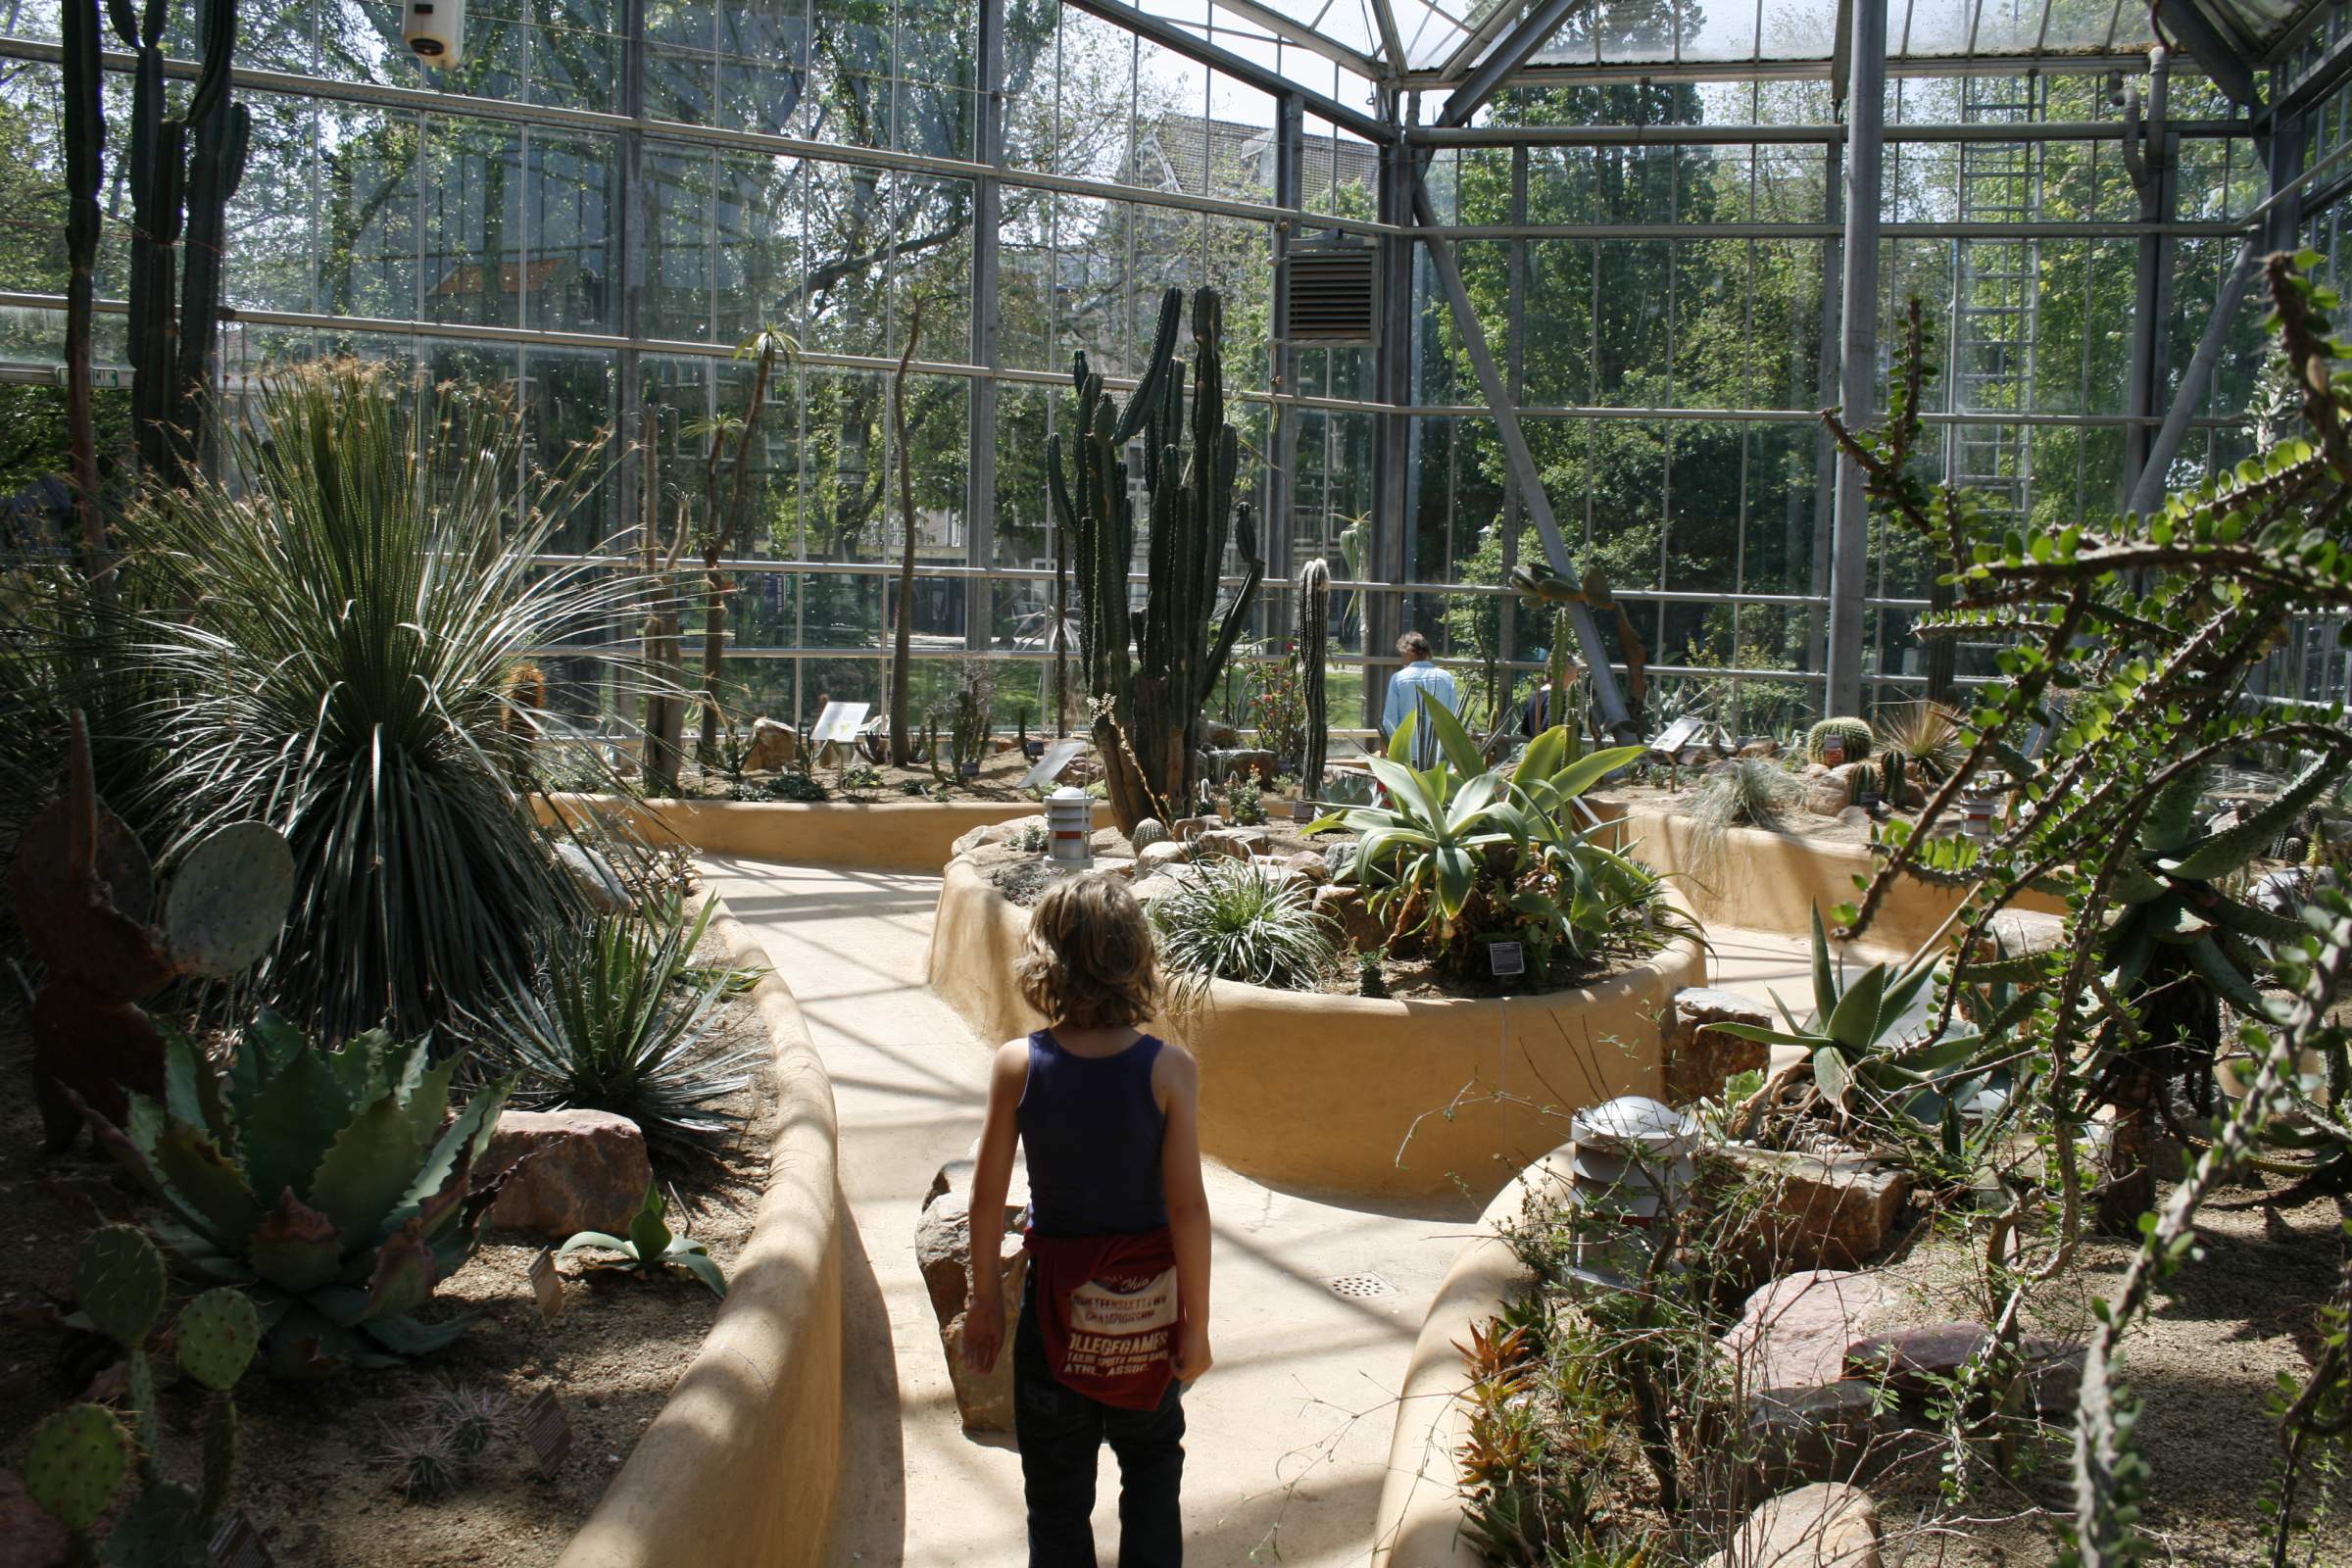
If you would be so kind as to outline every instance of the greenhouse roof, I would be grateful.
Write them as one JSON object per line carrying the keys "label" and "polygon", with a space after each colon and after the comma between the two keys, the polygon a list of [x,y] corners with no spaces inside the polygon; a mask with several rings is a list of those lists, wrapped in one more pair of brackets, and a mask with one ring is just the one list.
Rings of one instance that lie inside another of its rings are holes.
{"label": "greenhouse roof", "polygon": [[[1616,68],[1737,75],[1749,72],[1821,74],[1839,57],[1841,0],[1093,0],[1085,7],[1105,16],[1184,32],[1315,88],[1332,88],[1334,68],[1366,81],[1439,93],[1487,75],[1559,74]],[[2150,41],[2146,0],[1886,0],[1888,60],[1896,70],[2089,66],[2140,56]],[[2216,75],[2232,64],[2241,72],[2276,61],[2328,0],[2160,0],[2165,27]]]}

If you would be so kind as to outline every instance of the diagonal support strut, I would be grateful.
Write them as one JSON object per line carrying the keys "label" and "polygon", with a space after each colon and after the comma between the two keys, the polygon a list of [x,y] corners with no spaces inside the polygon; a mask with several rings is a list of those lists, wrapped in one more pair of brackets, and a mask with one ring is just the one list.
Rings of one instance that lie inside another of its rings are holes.
{"label": "diagonal support strut", "polygon": [[[1413,209],[1432,261],[1446,292],[1453,318],[1495,422],[1522,500],[1539,532],[1550,567],[1571,584],[1581,580],[1571,561],[1518,416],[1472,307],[1450,240],[1437,232],[1438,219],[1418,167],[1413,177]],[[1629,710],[1596,620],[1588,605],[1574,602],[1568,607],[1604,726],[1621,745],[1642,740],[1642,726]]]}

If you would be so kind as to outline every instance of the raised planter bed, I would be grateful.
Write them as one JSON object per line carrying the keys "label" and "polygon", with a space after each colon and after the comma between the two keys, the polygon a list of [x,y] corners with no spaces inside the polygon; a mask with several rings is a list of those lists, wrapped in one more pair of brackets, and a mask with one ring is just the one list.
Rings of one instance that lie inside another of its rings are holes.
{"label": "raised planter bed", "polygon": [[[1648,961],[1584,988],[1535,996],[1496,999],[1377,1000],[1215,983],[1201,1005],[1154,1021],[1154,1031],[1186,1043],[1202,1061],[1201,1145],[1215,1158],[1263,1184],[1373,1197],[1491,1196],[1563,1137],[1568,1110],[1629,1092],[1655,1095],[1662,1087],[1661,1025],[1676,991],[1706,983],[1706,956],[1695,943],[1678,942]],[[932,934],[928,982],[985,1040],[1012,1039],[1043,1025],[1012,986],[1012,963],[1024,950],[1028,917],[965,860],[948,866]]]}
{"label": "raised planter bed", "polygon": [[[954,841],[973,828],[1039,814],[1044,808],[1035,801],[970,802],[903,801],[800,803],[749,803],[663,799],[635,806],[611,796],[558,795],[538,803],[543,818],[559,810],[575,822],[591,817],[618,817],[655,846],[681,844],[701,852],[803,864],[844,866],[863,869],[936,872],[952,857]],[[1097,823],[1107,821],[1107,808],[1097,804]]]}

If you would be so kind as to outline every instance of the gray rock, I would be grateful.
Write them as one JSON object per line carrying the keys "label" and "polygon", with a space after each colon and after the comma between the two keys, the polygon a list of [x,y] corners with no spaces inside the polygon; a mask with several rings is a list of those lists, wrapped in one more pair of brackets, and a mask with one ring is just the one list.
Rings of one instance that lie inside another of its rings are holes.
{"label": "gray rock", "polygon": [[1330,872],[1324,856],[1312,851],[1301,851],[1286,857],[1283,863],[1311,884],[1318,886],[1330,881]]}
{"label": "gray rock", "polygon": [[776,771],[797,761],[800,746],[798,731],[791,725],[763,715],[754,720],[751,745],[743,764],[743,771]]}
{"label": "gray rock", "polygon": [[1352,880],[1358,845],[1351,841],[1329,846],[1323,853],[1328,880],[1334,883],[1344,883]]}
{"label": "gray rock", "polygon": [[496,1229],[523,1232],[557,1244],[586,1229],[623,1235],[643,1203],[653,1177],[641,1129],[629,1118],[595,1109],[542,1111],[504,1110],[470,1181],[477,1192],[510,1167],[517,1167],[488,1210],[487,1223]]}
{"label": "gray rock", "polygon": [[1229,827],[1204,831],[1199,841],[1203,852],[1244,859],[1270,853],[1272,848],[1271,834],[1263,828],[1253,827]]}
{"label": "gray rock", "polygon": [[1873,1500],[1857,1487],[1842,1483],[1816,1483],[1769,1498],[1757,1506],[1740,1528],[1730,1545],[1708,1558],[1703,1568],[1882,1568],[1881,1530]]}
{"label": "gray rock", "polygon": [[601,914],[628,913],[635,906],[628,890],[607,858],[598,852],[583,845],[566,840],[556,844],[555,854],[566,868],[592,908]]}
{"label": "gray rock", "polygon": [[1185,862],[1187,856],[1186,846],[1170,840],[1163,839],[1141,847],[1137,857],[1139,874],[1148,875],[1164,867]]}

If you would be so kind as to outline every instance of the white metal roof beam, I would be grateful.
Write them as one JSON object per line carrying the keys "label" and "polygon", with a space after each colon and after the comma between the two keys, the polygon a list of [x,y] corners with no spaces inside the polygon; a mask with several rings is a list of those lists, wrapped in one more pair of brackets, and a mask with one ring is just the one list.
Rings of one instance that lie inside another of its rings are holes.
{"label": "white metal roof beam", "polygon": [[1247,18],[1283,41],[1320,56],[1369,80],[1382,79],[1383,74],[1374,60],[1327,36],[1311,25],[1298,23],[1253,0],[1215,0],[1216,8]]}
{"label": "white metal roof beam", "polygon": [[1383,52],[1389,68],[1381,74],[1379,79],[1393,81],[1399,79],[1410,67],[1401,34],[1391,0],[1369,0],[1384,43]]}
{"label": "white metal roof beam", "polygon": [[1538,0],[1512,30],[1501,39],[1453,93],[1439,123],[1457,126],[1464,124],[1554,36],[1569,16],[1586,5],[1588,0]]}

